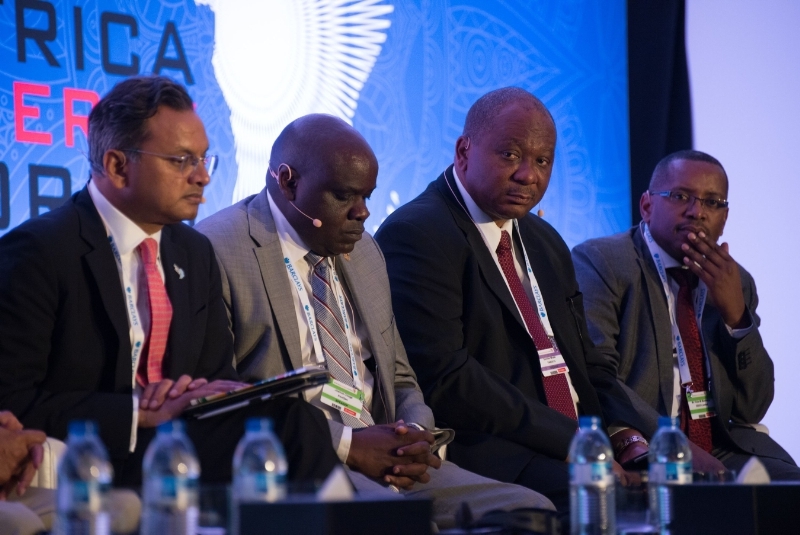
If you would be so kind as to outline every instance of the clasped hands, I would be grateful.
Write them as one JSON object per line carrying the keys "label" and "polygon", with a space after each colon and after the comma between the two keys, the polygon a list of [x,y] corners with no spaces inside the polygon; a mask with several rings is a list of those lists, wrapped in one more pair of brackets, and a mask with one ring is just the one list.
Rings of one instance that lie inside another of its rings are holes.
{"label": "clasped hands", "polygon": [[43,458],[43,450],[42,445],[46,439],[45,433],[37,430],[24,430],[22,425],[10,411],[0,411],[0,500],[4,500],[15,488],[20,496],[24,494]]}
{"label": "clasped hands", "polygon": [[438,470],[442,461],[430,451],[435,440],[433,434],[426,430],[418,430],[407,426],[402,419],[392,424],[377,425],[353,430],[351,445],[346,463],[351,468],[367,476],[404,489],[409,489],[416,483],[426,483],[431,480],[427,470],[430,466]]}
{"label": "clasped hands", "polygon": [[168,379],[149,384],[145,387],[139,400],[138,427],[155,427],[178,416],[188,407],[192,400],[216,394],[229,392],[250,385],[241,382],[225,380],[217,380],[210,382],[206,379],[194,379],[187,375],[183,375],[176,381]]}

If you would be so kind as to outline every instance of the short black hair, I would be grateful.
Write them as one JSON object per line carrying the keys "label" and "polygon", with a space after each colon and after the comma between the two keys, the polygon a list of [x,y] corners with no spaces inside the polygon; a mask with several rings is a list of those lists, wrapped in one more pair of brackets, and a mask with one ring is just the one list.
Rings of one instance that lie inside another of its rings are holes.
{"label": "short black hair", "polygon": [[89,159],[93,172],[104,173],[103,158],[106,151],[114,149],[138,149],[148,136],[145,122],[156,114],[160,106],[165,106],[177,111],[193,110],[193,101],[184,87],[170,79],[162,76],[141,76],[130,78],[118,83],[93,107],[88,120],[88,133]]}
{"label": "short black hair", "polygon": [[462,134],[467,137],[475,140],[492,127],[496,117],[507,104],[518,103],[546,112],[555,126],[552,116],[547,108],[536,96],[524,89],[517,87],[504,87],[487,93],[478,99],[468,110]]}
{"label": "short black hair", "polygon": [[728,188],[728,178],[725,170],[721,163],[714,157],[706,153],[695,150],[681,150],[668,155],[658,162],[652,174],[648,189],[652,191],[660,187],[667,178],[669,174],[669,167],[673,161],[697,161],[709,163],[720,168],[725,182],[726,193]]}

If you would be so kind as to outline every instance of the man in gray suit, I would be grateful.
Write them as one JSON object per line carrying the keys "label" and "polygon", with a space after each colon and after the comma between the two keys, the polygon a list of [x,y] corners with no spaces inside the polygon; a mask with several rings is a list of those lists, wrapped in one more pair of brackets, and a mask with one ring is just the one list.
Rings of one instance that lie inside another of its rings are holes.
{"label": "man in gray suit", "polygon": [[223,292],[234,336],[236,368],[246,380],[257,380],[312,364],[327,364],[332,377],[326,386],[306,391],[306,399],[327,414],[335,448],[359,492],[389,493],[400,488],[403,495],[434,499],[434,521],[441,527],[451,526],[461,502],[468,502],[476,516],[496,508],[538,507],[553,508],[548,499],[528,489],[491,480],[466,471],[432,454],[434,418],[424,401],[396,329],[383,256],[374,240],[363,229],[369,213],[365,204],[376,185],[378,163],[369,145],[358,132],[337,117],[310,114],[293,122],[285,128],[273,145],[266,189],[202,221],[197,228],[212,240],[222,272]]}
{"label": "man in gray suit", "polygon": [[[740,469],[752,454],[759,457],[773,479],[800,479],[800,472],[791,457],[769,436],[752,428],[766,413],[774,394],[774,366],[764,347],[759,331],[760,319],[756,313],[758,299],[753,277],[730,256],[728,243],[717,244],[728,216],[728,178],[720,162],[702,152],[687,150],[668,155],[656,166],[648,189],[640,199],[641,224],[617,235],[591,240],[575,247],[572,253],[580,287],[583,292],[590,335],[599,350],[616,366],[618,378],[636,407],[651,425],[643,432],[653,434],[659,416],[680,416],[683,428],[692,440],[695,470]],[[691,338],[697,338],[698,368],[690,370]],[[698,430],[698,422],[706,426],[707,431]],[[688,416],[701,413],[705,418]]]}

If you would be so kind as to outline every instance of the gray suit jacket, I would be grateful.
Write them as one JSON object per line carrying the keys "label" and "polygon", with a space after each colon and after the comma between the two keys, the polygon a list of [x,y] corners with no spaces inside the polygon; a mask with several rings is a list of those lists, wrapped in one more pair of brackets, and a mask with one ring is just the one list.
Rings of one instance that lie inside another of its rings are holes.
{"label": "gray suit jacket", "polygon": [[[207,236],[213,244],[222,275],[223,293],[234,338],[235,365],[243,380],[258,380],[302,367],[301,344],[294,305],[296,295],[290,284],[283,261],[283,255],[265,189],[258,194],[251,196],[201,221],[195,228]],[[384,258],[376,243],[369,234],[365,233],[347,260],[337,256],[337,271],[341,272],[366,330],[377,367],[376,387],[371,410],[377,424],[388,423],[401,419],[430,428],[435,427],[432,412],[426,405],[396,328]],[[335,448],[341,437],[343,424],[330,420],[331,433]],[[376,407],[382,397],[383,407]]]}
{"label": "gray suit jacket", "polygon": [[[673,401],[673,353],[670,322],[666,296],[648,248],[637,226],[625,232],[602,238],[589,240],[575,247],[572,252],[577,277],[584,299],[589,332],[597,348],[617,370],[618,380],[628,392],[635,407],[649,423],[649,428],[641,430],[650,435],[657,429],[657,416],[670,414]],[[752,276],[740,266],[744,299],[754,327],[747,335],[737,340],[730,335],[717,309],[708,303],[703,310],[702,329],[711,369],[712,391],[719,417],[715,419],[726,443],[713,446],[792,461],[787,453],[764,433],[759,433],[744,424],[759,422],[767,412],[774,395],[774,366],[764,347],[758,328],[760,320],[756,313],[758,298]]]}

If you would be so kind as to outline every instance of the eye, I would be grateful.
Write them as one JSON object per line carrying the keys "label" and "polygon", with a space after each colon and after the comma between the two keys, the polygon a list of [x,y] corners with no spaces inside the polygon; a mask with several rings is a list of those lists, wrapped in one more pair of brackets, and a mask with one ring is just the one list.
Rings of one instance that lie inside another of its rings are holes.
{"label": "eye", "polygon": [[501,151],[500,153],[503,158],[511,160],[516,159],[518,158],[516,154],[514,152],[510,151]]}
{"label": "eye", "polygon": [[672,192],[671,191],[670,196],[673,200],[681,202],[688,202],[689,198],[690,197],[686,194],[681,192]]}
{"label": "eye", "polygon": [[721,204],[719,200],[713,199],[705,199],[704,202],[705,204],[708,208],[717,209],[721,207]]}
{"label": "eye", "polygon": [[550,164],[550,160],[549,158],[541,157],[537,159],[537,163],[542,166],[546,166]]}

